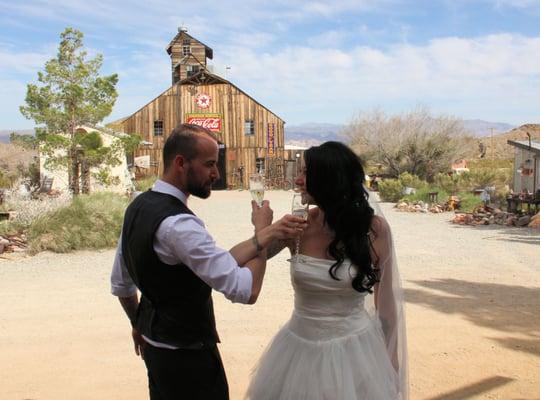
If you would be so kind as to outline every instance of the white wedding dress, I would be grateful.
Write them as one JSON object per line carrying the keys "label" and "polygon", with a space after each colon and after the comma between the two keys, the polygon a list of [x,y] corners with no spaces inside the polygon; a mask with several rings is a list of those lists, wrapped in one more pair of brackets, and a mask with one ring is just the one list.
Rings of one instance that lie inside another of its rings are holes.
{"label": "white wedding dress", "polygon": [[395,400],[407,397],[400,394],[400,378],[392,366],[378,318],[367,311],[364,302],[369,293],[360,293],[351,287],[351,277],[355,272],[347,260],[337,270],[338,281],[329,276],[329,268],[334,261],[300,255],[297,261],[291,261],[291,276],[295,296],[294,309],[291,319],[276,335],[260,359],[245,397],[252,400]]}

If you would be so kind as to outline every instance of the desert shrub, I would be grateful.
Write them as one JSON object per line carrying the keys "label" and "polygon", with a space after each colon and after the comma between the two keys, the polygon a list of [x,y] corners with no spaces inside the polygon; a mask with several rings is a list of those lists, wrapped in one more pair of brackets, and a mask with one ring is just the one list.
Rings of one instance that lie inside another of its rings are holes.
{"label": "desert shrub", "polygon": [[472,212],[475,207],[482,204],[482,201],[480,197],[473,194],[474,193],[468,192],[460,192],[457,194],[460,201],[460,208],[459,206],[460,211],[468,212]]}
{"label": "desert shrub", "polygon": [[135,182],[135,190],[138,191],[143,192],[149,190],[153,185],[157,179],[157,176],[153,175],[151,175],[143,178]]}
{"label": "desert shrub", "polygon": [[424,188],[428,185],[427,182],[419,178],[418,176],[406,172],[401,174],[400,174],[398,179],[403,187],[407,187],[414,188],[418,190]]}
{"label": "desert shrub", "polygon": [[473,159],[468,161],[468,168],[471,170],[484,168],[495,169],[509,169],[513,168],[513,164],[514,160],[512,159],[494,159],[482,158],[480,159]]}
{"label": "desert shrub", "polygon": [[128,202],[127,197],[108,192],[101,192],[93,194],[76,196],[70,204],[40,217],[33,222],[27,232],[30,252],[35,253],[46,250],[61,253],[84,249],[96,249],[114,247],[120,234],[124,212]]}
{"label": "desert shrub", "polygon": [[3,221],[0,231],[5,233],[20,232],[25,230],[39,217],[69,204],[71,197],[69,194],[63,194],[57,197],[52,197],[46,196],[35,199],[31,198],[29,193],[23,194],[18,190],[14,189],[5,192],[4,204],[1,206],[3,211],[10,211],[14,212],[14,218],[8,221]]}
{"label": "desert shrub", "polygon": [[445,203],[448,199],[450,195],[448,192],[441,188],[432,186],[425,186],[414,193],[404,196],[403,199],[412,202],[418,201],[422,201],[426,203],[431,203],[429,196],[429,193],[433,192],[437,192],[438,203],[441,204]]}
{"label": "desert shrub", "polygon": [[379,195],[382,201],[389,202],[396,202],[400,200],[403,196],[403,190],[404,188],[400,181],[396,179],[387,179],[379,182],[378,187]]}
{"label": "desert shrub", "polygon": [[12,187],[16,178],[14,174],[4,170],[0,169],[0,188],[3,188],[8,189]]}
{"label": "desert shrub", "polygon": [[438,173],[434,178],[434,184],[446,192],[453,194],[463,190],[468,190],[470,185],[468,178],[465,174],[457,175],[458,174],[449,175],[445,173]]}
{"label": "desert shrub", "polygon": [[492,186],[497,187],[501,187],[509,183],[510,179],[509,172],[502,170],[486,168],[479,169],[474,169],[467,173],[463,174],[465,179],[465,177],[469,179],[471,186],[468,188],[471,190],[477,188],[483,188]]}

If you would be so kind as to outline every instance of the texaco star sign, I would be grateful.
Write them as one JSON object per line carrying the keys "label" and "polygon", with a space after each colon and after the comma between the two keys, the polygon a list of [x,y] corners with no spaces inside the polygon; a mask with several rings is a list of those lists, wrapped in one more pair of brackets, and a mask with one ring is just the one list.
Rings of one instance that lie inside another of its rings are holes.
{"label": "texaco star sign", "polygon": [[209,107],[211,102],[211,97],[207,94],[198,94],[195,100],[198,107],[201,108],[205,109]]}

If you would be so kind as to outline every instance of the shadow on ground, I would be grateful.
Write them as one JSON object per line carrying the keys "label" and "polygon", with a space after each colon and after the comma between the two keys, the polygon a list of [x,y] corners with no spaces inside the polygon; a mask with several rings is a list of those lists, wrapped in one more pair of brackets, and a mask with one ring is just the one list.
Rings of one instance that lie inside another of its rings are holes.
{"label": "shadow on ground", "polygon": [[480,225],[476,226],[470,225],[461,225],[448,223],[456,229],[472,229],[486,233],[492,233],[495,235],[484,238],[486,240],[493,240],[517,242],[527,244],[535,244],[540,245],[540,229],[525,227],[511,227],[493,224],[494,225]]}
{"label": "shadow on ground", "polygon": [[473,398],[473,397],[492,390],[509,383],[514,379],[500,376],[492,376],[494,377],[487,378],[473,384],[462,387],[424,400],[460,400]]}
{"label": "shadow on ground", "polygon": [[[535,355],[540,357],[540,292],[540,288],[527,287],[511,285],[471,282],[454,279],[437,279],[439,280],[409,281],[425,289],[410,288],[405,290],[406,302],[426,306],[443,313],[461,315],[469,321],[474,324],[510,334],[507,338],[490,338],[493,340],[510,349]],[[512,337],[512,335],[519,335],[519,337]]]}

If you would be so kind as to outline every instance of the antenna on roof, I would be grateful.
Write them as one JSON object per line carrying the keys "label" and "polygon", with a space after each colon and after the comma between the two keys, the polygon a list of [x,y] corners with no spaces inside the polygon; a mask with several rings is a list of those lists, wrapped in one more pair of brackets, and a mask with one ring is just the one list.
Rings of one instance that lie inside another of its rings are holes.
{"label": "antenna on roof", "polygon": [[188,31],[187,27],[183,25],[182,24],[179,28],[178,26],[178,31],[179,33],[186,32]]}

